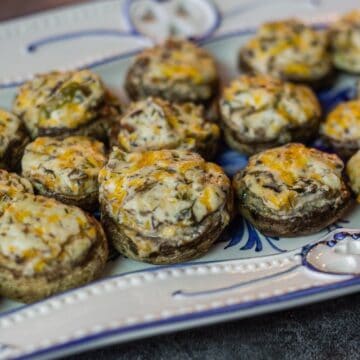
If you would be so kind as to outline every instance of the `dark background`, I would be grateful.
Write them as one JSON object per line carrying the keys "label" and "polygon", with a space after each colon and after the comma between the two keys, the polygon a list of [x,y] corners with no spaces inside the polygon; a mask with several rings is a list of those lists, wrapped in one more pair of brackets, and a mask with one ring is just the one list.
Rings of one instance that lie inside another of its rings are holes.
{"label": "dark background", "polygon": [[[114,346],[73,356],[68,359],[93,360],[128,359],[140,360],[145,359],[217,359],[298,359],[360,359],[360,294],[355,294],[337,299],[287,311],[191,330],[181,332]],[[0,20],[4,20],[59,6],[84,2],[87,0],[0,0]]]}

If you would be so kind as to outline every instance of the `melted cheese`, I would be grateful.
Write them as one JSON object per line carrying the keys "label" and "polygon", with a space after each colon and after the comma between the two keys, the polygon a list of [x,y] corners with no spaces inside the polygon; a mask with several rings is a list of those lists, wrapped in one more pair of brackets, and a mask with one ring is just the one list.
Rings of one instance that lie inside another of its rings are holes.
{"label": "melted cheese", "polygon": [[333,51],[333,60],[336,66],[349,71],[360,72],[360,10],[353,10],[339,19],[339,20],[332,25],[330,29],[331,38],[332,42],[331,43]]}
{"label": "melted cheese", "polygon": [[322,127],[322,133],[327,136],[336,140],[344,142],[348,140],[360,142],[360,100],[356,100],[340,104],[329,114],[325,122]]}
{"label": "melted cheese", "polygon": [[202,107],[191,104],[177,105],[172,105],[166,101],[155,98],[149,98],[146,100],[137,102],[131,104],[127,112],[121,120],[121,128],[117,136],[117,140],[120,147],[126,152],[167,149],[187,149],[196,151],[200,148],[208,143],[213,143],[217,141],[220,135],[219,127],[213,123],[207,122],[204,118]]}
{"label": "melted cheese", "polygon": [[0,158],[3,157],[10,143],[18,138],[18,131],[20,127],[21,123],[20,119],[16,116],[4,110],[0,109]]}
{"label": "melted cheese", "polygon": [[73,72],[53,72],[46,74],[36,76],[33,80],[26,82],[19,90],[15,99],[13,109],[16,114],[22,117],[32,137],[37,137],[39,129],[75,129],[93,120],[97,115],[97,109],[104,99],[105,93],[105,89],[99,77],[95,74],[87,70]]}
{"label": "melted cheese", "polygon": [[325,32],[317,31],[295,20],[288,20],[284,21],[267,23],[261,26],[256,36],[249,41],[242,50],[242,54],[245,60],[257,73],[266,74],[270,74],[274,76],[298,79],[307,79],[320,78],[327,74],[331,69],[331,60],[327,50],[327,37]]}
{"label": "melted cheese", "polygon": [[359,151],[355,154],[354,154],[348,162],[346,168],[347,174],[349,178],[351,187],[354,192],[357,196],[357,199],[359,203],[360,201],[360,151]]}
{"label": "melted cheese", "polygon": [[294,128],[304,126],[308,126],[319,121],[321,113],[320,105],[315,95],[311,89],[305,86],[285,82],[263,75],[256,76],[243,76],[235,80],[225,89],[220,104],[221,113],[226,125],[243,136],[251,140],[258,139],[262,141],[277,139],[281,133]]}
{"label": "melted cheese", "polygon": [[[141,153],[126,154],[115,148],[111,155],[109,162],[100,172],[99,178],[100,184],[100,201],[112,218],[121,225],[145,236],[158,236],[169,239],[176,234],[176,237],[185,240],[187,236],[198,236],[199,229],[195,230],[206,216],[224,207],[230,191],[230,183],[222,169],[212,163],[207,163],[197,154],[184,151],[166,150]],[[225,221],[229,222],[229,216],[224,208]]]}
{"label": "melted cheese", "polygon": [[14,200],[22,197],[26,193],[33,193],[33,188],[30,182],[26,179],[14,173],[10,173],[5,170],[0,169],[0,212],[1,214],[8,203]]}
{"label": "melted cheese", "polygon": [[135,78],[131,80],[136,87],[141,87],[146,90],[147,95],[153,95],[163,93],[166,99],[170,92],[175,93],[183,99],[193,100],[196,99],[207,99],[211,97],[213,93],[213,86],[216,82],[218,78],[216,66],[213,57],[203,49],[199,48],[193,43],[188,41],[177,39],[170,39],[163,44],[145,50],[137,56],[134,64],[130,71]]}
{"label": "melted cheese", "polygon": [[312,198],[313,206],[316,206],[315,197],[324,196],[325,193],[334,193],[341,190],[342,184],[342,175],[343,163],[337,156],[323,153],[315,149],[308,148],[301,144],[289,144],[285,146],[268,150],[251,157],[242,180],[248,190],[262,200],[268,207],[277,211],[286,213],[301,207]]}
{"label": "melted cheese", "polygon": [[31,180],[36,188],[40,191],[43,187],[48,191],[69,195],[81,196],[97,191],[98,187],[98,183],[97,179],[99,171],[102,168],[106,161],[104,146],[101,142],[80,136],[73,136],[63,140],[47,137],[42,137],[38,138],[26,147],[22,162],[23,175]]}
{"label": "melted cheese", "polygon": [[29,276],[40,273],[64,270],[68,267],[72,267],[84,260],[96,240],[97,231],[94,223],[90,222],[84,212],[77,207],[67,206],[52,199],[29,194],[11,203],[0,217],[0,265]]}
{"label": "melted cheese", "polygon": [[187,41],[171,40],[161,46],[157,46],[146,51],[140,55],[140,58],[148,58],[152,61],[148,66],[145,76],[155,80],[164,79],[173,81],[184,80],[190,81],[195,84],[199,84],[211,80],[216,76],[215,71],[214,62],[211,56],[202,49],[198,48],[195,44]]}

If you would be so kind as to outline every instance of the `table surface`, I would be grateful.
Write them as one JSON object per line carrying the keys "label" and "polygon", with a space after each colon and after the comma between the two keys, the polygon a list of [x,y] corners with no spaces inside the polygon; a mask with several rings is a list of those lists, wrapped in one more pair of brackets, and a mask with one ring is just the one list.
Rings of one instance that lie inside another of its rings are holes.
{"label": "table surface", "polygon": [[[292,359],[359,359],[360,331],[360,294],[355,294],[337,299],[277,313],[195,329],[114,346],[68,357],[71,360],[106,360],[123,358],[128,360],[155,359],[209,359],[213,358],[232,359]],[[67,5],[86,1],[80,0],[0,0],[0,21],[63,5]]]}

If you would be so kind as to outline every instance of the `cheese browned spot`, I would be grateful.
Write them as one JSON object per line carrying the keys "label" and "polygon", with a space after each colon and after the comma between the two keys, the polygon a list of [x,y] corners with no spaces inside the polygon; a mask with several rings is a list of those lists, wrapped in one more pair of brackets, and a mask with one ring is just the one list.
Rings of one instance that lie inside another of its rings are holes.
{"label": "cheese browned spot", "polygon": [[221,113],[224,125],[247,141],[258,141],[263,142],[276,140],[279,144],[291,141],[292,135],[289,130],[305,127],[313,127],[315,128],[320,119],[321,111],[320,105],[314,93],[309,87],[281,81],[271,77],[263,75],[256,76],[243,76],[233,81],[224,91],[220,104]]}
{"label": "cheese browned spot", "polygon": [[203,102],[209,99],[213,96],[217,89],[215,89],[218,81],[218,76],[216,66],[213,57],[203,49],[199,48],[193,43],[188,41],[177,39],[169,39],[163,44],[145,50],[137,56],[134,63],[130,69],[127,80],[127,89],[134,100],[135,99],[144,98],[148,96],[159,96],[172,101],[188,101]]}
{"label": "cheese browned spot", "polygon": [[360,73],[360,10],[352,10],[330,26],[331,43],[333,54],[333,61],[336,67],[351,72]]}
{"label": "cheese browned spot", "polygon": [[86,70],[72,72],[53,72],[37,76],[20,87],[15,99],[13,108],[15,113],[22,118],[32,137],[37,137],[40,129],[47,131],[57,129],[75,129],[89,123],[98,115],[99,107],[104,101],[105,93],[105,89],[98,75]]}
{"label": "cheese browned spot", "polygon": [[335,201],[343,186],[342,176],[343,162],[335,155],[331,155],[305,146],[301,144],[288,144],[288,145],[268,150],[251,157],[240,181],[242,183],[236,185],[240,198],[248,202],[248,193],[261,200],[266,207],[282,216],[290,215],[307,205],[314,207],[322,207]]}
{"label": "cheese browned spot", "polygon": [[[189,242],[199,237],[206,230],[202,223],[207,216],[217,211],[221,211],[222,223],[224,227],[230,221],[230,215],[227,209],[227,203],[231,189],[230,181],[219,166],[204,161],[202,157],[194,153],[177,150],[167,150],[125,154],[118,149],[114,149],[107,164],[100,172],[99,178],[100,184],[100,203],[107,214],[118,224],[122,226],[130,237],[137,233],[144,237],[156,237],[169,240],[173,245]],[[145,240],[139,242],[139,251],[146,253],[151,252],[148,247],[160,245],[160,242],[149,242]]]}
{"label": "cheese browned spot", "polygon": [[86,137],[78,136],[72,136],[62,140],[49,137],[41,137],[36,139],[26,147],[22,162],[22,167],[23,175],[32,181],[34,185],[40,192],[44,188],[48,191],[56,193],[79,196],[89,194],[98,191],[98,181],[97,181],[99,170],[102,168],[106,161],[104,145],[100,142]]}
{"label": "cheese browned spot", "polygon": [[360,202],[360,150],[352,156],[348,162],[346,167],[346,171],[349,178],[351,187],[353,191],[357,197],[357,201]]}
{"label": "cheese browned spot", "polygon": [[357,142],[360,148],[360,100],[355,100],[353,101],[346,102],[337,106],[328,116],[322,127],[322,132],[324,135],[337,141],[345,142],[348,141]]}
{"label": "cheese browned spot", "polygon": [[120,124],[120,130],[117,135],[117,143],[125,152],[167,149],[187,149],[195,151],[207,150],[207,148],[215,146],[220,135],[220,131],[218,125],[205,120],[202,107],[189,103],[178,105],[167,102],[158,98],[149,98],[131,104],[128,110],[122,118]]}
{"label": "cheese browned spot", "polygon": [[269,74],[278,77],[289,79],[309,81],[325,77],[331,70],[331,60],[328,50],[328,41],[326,32],[322,31],[317,31],[306,25],[294,19],[289,20],[265,23],[260,28],[257,33],[241,50],[241,56],[244,62],[254,71],[261,74]]}
{"label": "cheese browned spot", "polygon": [[33,193],[33,188],[31,183],[26,179],[14,173],[7,172],[6,170],[0,169],[0,214],[3,210],[7,205],[7,204],[16,199],[21,198],[24,194],[29,193]]}
{"label": "cheese browned spot", "polygon": [[97,240],[97,230],[96,226],[83,211],[76,207],[65,205],[49,198],[27,194],[22,198],[12,202],[4,211],[0,218],[0,266],[7,269],[18,275],[33,276],[38,274],[55,273],[61,274],[82,263],[86,258]]}

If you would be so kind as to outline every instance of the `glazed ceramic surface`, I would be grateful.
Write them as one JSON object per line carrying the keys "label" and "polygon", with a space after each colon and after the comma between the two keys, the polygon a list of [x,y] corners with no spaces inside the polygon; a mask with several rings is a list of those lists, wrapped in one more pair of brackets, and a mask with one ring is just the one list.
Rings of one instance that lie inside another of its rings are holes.
{"label": "glazed ceramic surface", "polygon": [[[105,273],[100,281],[29,306],[25,306],[4,299],[0,299],[0,359],[15,358],[49,358],[108,344],[185,328],[272,311],[358,291],[360,287],[360,206],[355,206],[344,218],[319,233],[310,236],[293,238],[276,238],[263,236],[249,223],[238,216],[207,255],[193,262],[172,266],[156,267],[126,259],[113,253]],[[271,19],[297,16],[322,27],[338,17],[338,0],[271,1],[231,0],[213,2],[206,0],[132,0],[110,0],[58,10],[31,17],[0,24],[0,44],[2,48],[0,75],[0,107],[10,108],[16,87],[35,73],[53,70],[90,67],[101,75],[108,86],[126,102],[122,88],[125,74],[134,54],[172,34],[193,38],[212,52],[218,58],[224,83],[238,74],[237,65],[238,50],[253,33],[261,22]],[[318,94],[326,112],[339,102],[352,98],[354,94],[356,77],[342,76],[334,87]],[[224,147],[216,160],[230,176],[247,164],[247,157]],[[342,0],[341,11],[345,12],[357,6],[358,1]],[[313,145],[327,151],[319,140]]]}

